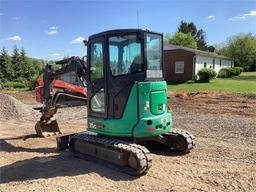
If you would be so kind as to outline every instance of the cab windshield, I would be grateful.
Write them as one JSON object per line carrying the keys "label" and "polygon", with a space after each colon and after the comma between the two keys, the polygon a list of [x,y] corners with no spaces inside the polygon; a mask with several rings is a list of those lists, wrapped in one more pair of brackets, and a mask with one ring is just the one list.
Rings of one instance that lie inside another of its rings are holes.
{"label": "cab windshield", "polygon": [[162,39],[161,35],[146,33],[145,47],[146,49],[147,68],[147,77],[157,78],[162,77]]}
{"label": "cab windshield", "polygon": [[138,39],[136,34],[131,34],[127,35],[119,36],[114,36],[109,38],[109,60],[111,72],[113,76],[126,75],[124,74],[136,73],[142,71],[143,63],[142,46],[142,42]]}

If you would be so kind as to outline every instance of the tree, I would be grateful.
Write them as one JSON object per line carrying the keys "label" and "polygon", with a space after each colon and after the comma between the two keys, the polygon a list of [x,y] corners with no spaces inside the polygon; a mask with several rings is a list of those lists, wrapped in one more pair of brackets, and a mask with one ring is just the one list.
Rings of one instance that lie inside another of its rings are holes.
{"label": "tree", "polygon": [[201,29],[199,30],[198,30],[196,34],[195,39],[197,43],[197,48],[200,50],[208,50],[208,47],[206,41],[206,36],[205,32]]}
{"label": "tree", "polygon": [[15,45],[12,56],[8,55],[7,50],[4,48],[2,49],[0,57],[0,84],[6,81],[14,81],[19,83],[23,86],[28,86],[35,82],[36,79],[42,74],[46,61],[38,59],[32,58],[27,57],[25,49],[23,47],[20,52],[16,45]]}
{"label": "tree", "polygon": [[12,80],[12,79],[14,75],[14,70],[13,70],[11,61],[9,56],[8,55],[7,51],[4,46],[1,51],[0,60],[0,74],[2,81],[8,80]]}
{"label": "tree", "polygon": [[12,64],[14,71],[14,77],[16,80],[19,76],[20,78],[22,74],[22,71],[20,65],[20,55],[19,50],[15,44],[12,57]]}
{"label": "tree", "polygon": [[165,43],[167,44],[171,44],[181,46],[192,48],[196,49],[197,48],[197,44],[190,32],[186,34],[184,33],[178,32],[173,35],[167,35],[165,38]]}
{"label": "tree", "polygon": [[177,32],[186,33],[184,34],[191,33],[192,36],[195,37],[197,33],[197,28],[193,22],[188,23],[184,21],[181,21],[178,27],[178,28]]}
{"label": "tree", "polygon": [[203,50],[207,50],[206,34],[205,33],[202,29],[198,30],[195,24],[192,22],[189,23],[184,21],[181,21],[178,27],[177,33],[178,32],[184,33],[186,34],[190,33],[196,42],[197,44],[197,49]]}
{"label": "tree", "polygon": [[46,63],[42,60],[37,59],[33,58],[28,58],[28,61],[33,69],[33,74],[37,76],[41,75],[43,72],[44,67]]}
{"label": "tree", "polygon": [[239,66],[244,68],[246,70],[255,70],[256,54],[256,36],[251,33],[247,33],[245,34],[240,34],[230,37],[227,41],[223,47],[218,50],[218,53],[233,58],[235,62],[235,66]]}
{"label": "tree", "polygon": [[35,71],[32,65],[32,64],[28,58],[27,58],[25,49],[23,48],[22,47],[20,54],[20,62],[19,66],[20,64],[21,73],[22,77],[26,79],[27,80],[29,80],[32,75],[34,75]]}

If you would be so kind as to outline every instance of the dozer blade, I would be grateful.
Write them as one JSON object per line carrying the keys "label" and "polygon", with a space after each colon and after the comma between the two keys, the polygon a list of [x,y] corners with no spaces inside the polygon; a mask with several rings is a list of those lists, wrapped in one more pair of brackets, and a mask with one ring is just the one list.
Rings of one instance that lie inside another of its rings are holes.
{"label": "dozer blade", "polygon": [[39,121],[36,123],[35,128],[37,135],[41,137],[45,137],[54,135],[61,134],[57,121],[58,120],[54,120],[50,122],[45,122]]}

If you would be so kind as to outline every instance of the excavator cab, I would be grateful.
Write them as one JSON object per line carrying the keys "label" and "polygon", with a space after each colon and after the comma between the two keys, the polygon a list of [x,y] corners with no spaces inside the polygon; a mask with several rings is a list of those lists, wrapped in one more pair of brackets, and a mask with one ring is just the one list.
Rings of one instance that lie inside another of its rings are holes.
{"label": "excavator cab", "polygon": [[149,137],[165,133],[171,130],[171,116],[167,109],[167,87],[163,77],[163,35],[158,33],[153,32],[146,30],[131,29],[127,30],[113,30],[97,34],[89,37],[88,46],[88,61],[87,59],[88,67],[87,73],[88,79],[88,130],[101,134],[118,137],[125,137],[142,138]]}

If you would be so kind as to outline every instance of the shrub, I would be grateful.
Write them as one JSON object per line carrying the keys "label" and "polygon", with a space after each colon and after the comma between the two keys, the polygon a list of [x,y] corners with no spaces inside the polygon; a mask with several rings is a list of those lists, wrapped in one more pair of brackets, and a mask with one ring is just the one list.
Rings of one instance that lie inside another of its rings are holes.
{"label": "shrub", "polygon": [[231,76],[239,76],[241,74],[242,70],[242,68],[240,67],[232,67],[234,68],[230,68]]}
{"label": "shrub", "polygon": [[236,74],[239,75],[243,72],[243,68],[241,67],[234,67],[231,69],[235,69],[237,71]]}
{"label": "shrub", "polygon": [[25,84],[24,84],[20,82],[8,81],[4,83],[3,82],[3,87],[6,88],[25,88],[26,87]]}
{"label": "shrub", "polygon": [[220,78],[228,78],[233,76],[237,76],[241,74],[243,72],[243,68],[239,67],[235,67],[231,68],[223,68],[219,71],[218,76]]}
{"label": "shrub", "polygon": [[22,77],[20,77],[14,80],[14,81],[25,85],[26,87],[28,82],[25,78]]}
{"label": "shrub", "polygon": [[227,78],[231,77],[231,73],[229,68],[224,68],[220,69],[220,70],[218,74],[218,77],[221,78]]}
{"label": "shrub", "polygon": [[208,82],[212,79],[216,77],[217,73],[212,69],[206,68],[202,68],[204,69],[199,70],[197,74],[199,77],[199,82]]}

